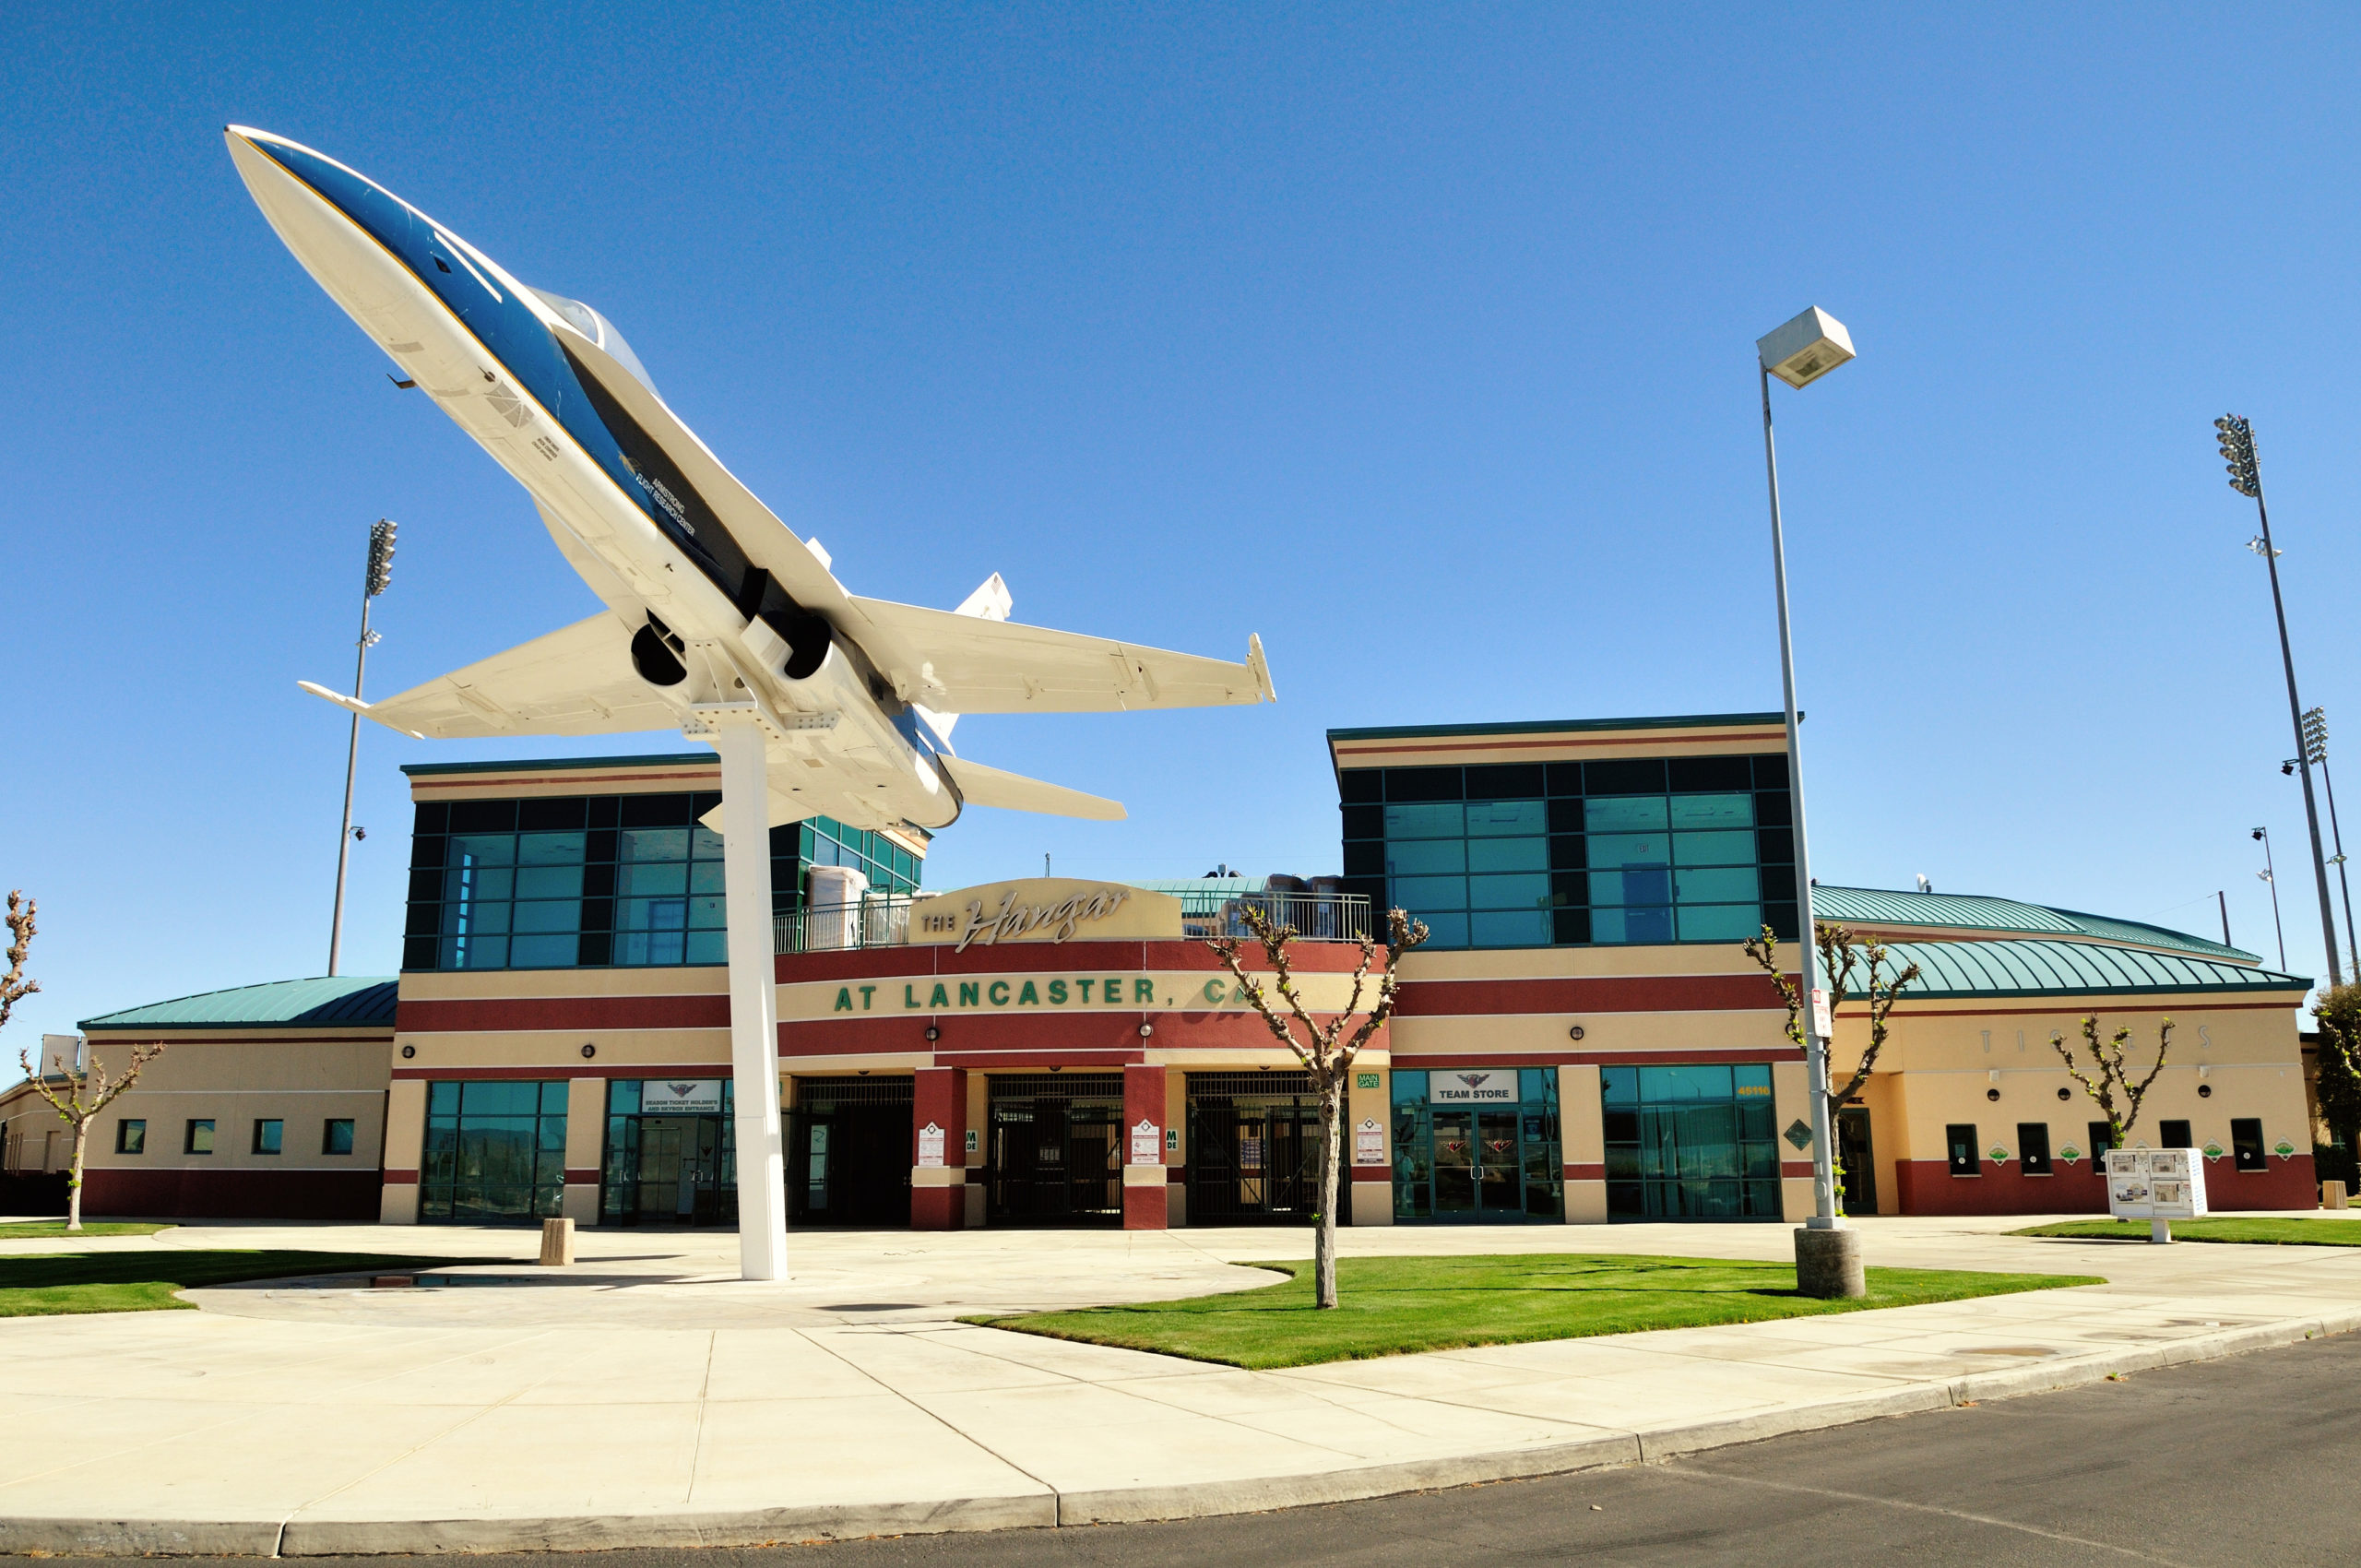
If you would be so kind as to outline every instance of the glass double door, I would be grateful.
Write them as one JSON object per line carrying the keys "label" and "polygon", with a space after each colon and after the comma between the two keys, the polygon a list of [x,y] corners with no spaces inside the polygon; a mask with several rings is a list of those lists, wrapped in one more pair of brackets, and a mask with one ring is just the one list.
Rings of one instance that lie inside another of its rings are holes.
{"label": "glass double door", "polygon": [[643,1115],[613,1119],[620,1124],[611,1130],[604,1211],[609,1222],[628,1225],[724,1225],[735,1223],[737,1213],[734,1163],[724,1118],[714,1115]]}
{"label": "glass double door", "polygon": [[1434,1204],[1437,1218],[1497,1218],[1525,1213],[1520,1113],[1515,1107],[1455,1109],[1438,1107],[1432,1112]]}

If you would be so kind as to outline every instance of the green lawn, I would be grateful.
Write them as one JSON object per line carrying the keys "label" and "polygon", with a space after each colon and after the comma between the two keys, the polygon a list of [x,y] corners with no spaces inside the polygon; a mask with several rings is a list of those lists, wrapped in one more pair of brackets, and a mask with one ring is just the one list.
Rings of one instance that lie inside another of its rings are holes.
{"label": "green lawn", "polygon": [[0,1225],[0,1240],[45,1239],[66,1237],[70,1235],[87,1236],[148,1235],[172,1227],[163,1223],[86,1221],[79,1232],[66,1232],[64,1219]]}
{"label": "green lawn", "polygon": [[172,1295],[176,1289],[243,1281],[328,1274],[411,1272],[419,1268],[498,1261],[481,1259],[435,1259],[359,1253],[279,1250],[211,1250],[177,1252],[160,1250],[0,1256],[0,1317],[150,1311],[191,1307]]}
{"label": "green lawn", "polygon": [[1428,1258],[1354,1258],[1339,1260],[1339,1309],[1323,1313],[1313,1307],[1309,1263],[1256,1264],[1292,1276],[1283,1283],[1240,1292],[1133,1305],[964,1321],[990,1326],[1261,1369],[1455,1348],[1770,1320],[2104,1282],[2094,1277],[1869,1268],[1863,1301],[1823,1301],[1797,1295],[1792,1265],[1649,1256],[1541,1254]]}
{"label": "green lawn", "polygon": [[[2208,1217],[2171,1221],[2171,1235],[2175,1241],[2340,1246],[2361,1246],[2361,1221],[2307,1218],[2248,1218]],[[2052,1223],[2011,1232],[2023,1236],[2147,1242],[2150,1236],[2150,1221],[2102,1218]]]}

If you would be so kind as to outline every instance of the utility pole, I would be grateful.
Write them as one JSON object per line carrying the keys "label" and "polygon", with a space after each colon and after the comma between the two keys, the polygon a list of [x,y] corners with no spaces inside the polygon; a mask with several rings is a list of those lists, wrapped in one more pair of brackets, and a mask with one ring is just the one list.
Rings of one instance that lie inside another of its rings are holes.
{"label": "utility pole", "polygon": [[[385,591],[390,581],[390,561],[395,550],[396,522],[381,518],[371,527],[353,693],[355,702],[362,700],[367,650],[381,636],[370,627],[371,601]],[[331,977],[338,975],[350,848],[355,835],[351,820],[356,771],[360,715],[356,710],[351,717],[332,921],[331,942],[326,974]]]}
{"label": "utility pole", "polygon": [[2298,747],[2298,755],[2326,955],[2331,985],[2343,984],[2338,944],[2312,778],[2312,766],[2305,742],[2305,726],[2286,626],[2276,560],[2279,553],[2272,545],[2250,422],[2235,415],[2225,415],[2214,422],[2232,488],[2256,502],[2261,532],[2248,547],[2266,560],[2282,650],[2292,726]]}

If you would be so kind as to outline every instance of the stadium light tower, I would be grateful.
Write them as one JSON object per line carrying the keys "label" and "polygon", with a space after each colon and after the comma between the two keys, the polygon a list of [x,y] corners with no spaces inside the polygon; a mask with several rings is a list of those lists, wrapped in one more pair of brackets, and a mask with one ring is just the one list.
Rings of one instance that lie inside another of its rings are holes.
{"label": "stadium light tower", "polygon": [[[356,702],[362,699],[367,650],[381,636],[370,627],[371,602],[390,585],[390,560],[395,552],[396,522],[381,518],[371,526],[353,694]],[[332,931],[326,974],[332,977],[338,973],[342,920],[350,846],[358,834],[351,822],[360,718],[357,709],[351,717],[332,921]]]}
{"label": "stadium light tower", "polygon": [[2248,420],[2226,414],[2214,422],[2231,488],[2256,502],[2261,531],[2248,546],[2264,560],[2268,567],[2302,784],[2324,944],[2331,985],[2343,983],[2312,775],[2312,763],[2297,687],[2276,564],[2279,553],[2272,545],[2253,434]]}

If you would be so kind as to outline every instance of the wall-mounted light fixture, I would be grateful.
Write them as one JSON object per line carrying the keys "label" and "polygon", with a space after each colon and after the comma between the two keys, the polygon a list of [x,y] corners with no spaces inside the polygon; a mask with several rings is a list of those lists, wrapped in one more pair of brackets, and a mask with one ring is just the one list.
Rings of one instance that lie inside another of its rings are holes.
{"label": "wall-mounted light fixture", "polygon": [[595,1043],[586,1042],[580,1049],[580,1054],[585,1060],[594,1058],[596,1054],[596,1048]]}
{"label": "wall-mounted light fixture", "polygon": [[924,1038],[930,1042],[937,1041],[941,1037],[941,1031],[938,1026],[930,1024],[924,1031]]}
{"label": "wall-mounted light fixture", "polygon": [[1138,1025],[1138,1033],[1141,1038],[1145,1039],[1153,1036],[1155,1032],[1153,1023],[1144,1020]]}

